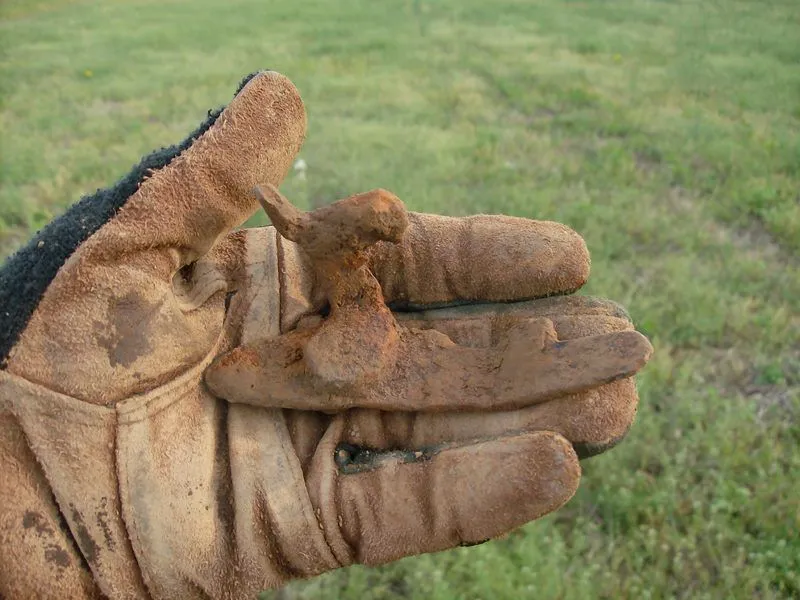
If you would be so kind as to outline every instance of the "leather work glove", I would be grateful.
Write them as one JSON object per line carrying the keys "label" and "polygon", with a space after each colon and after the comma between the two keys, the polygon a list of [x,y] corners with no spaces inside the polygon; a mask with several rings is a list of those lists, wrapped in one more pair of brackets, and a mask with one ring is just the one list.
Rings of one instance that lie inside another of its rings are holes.
{"label": "leather work glove", "polygon": [[[114,187],[81,200],[6,262],[0,276],[0,595],[5,598],[251,598],[264,589],[354,563],[374,564],[494,538],[560,507],[574,494],[580,479],[579,458],[607,450],[624,436],[635,417],[637,396],[632,375],[646,362],[650,349],[622,309],[609,301],[560,295],[577,290],[588,278],[589,258],[583,239],[564,225],[505,217],[450,218],[410,213],[402,241],[376,243],[363,254],[404,332],[465,353],[510,352],[512,331],[529,333],[513,342],[531,358],[519,375],[532,390],[499,403],[493,386],[505,389],[517,375],[497,362],[495,383],[464,382],[470,401],[460,404],[458,383],[425,398],[409,387],[408,398],[373,393],[366,401],[290,393],[267,378],[273,363],[254,370],[247,360],[284,336],[300,335],[330,309],[308,252],[270,227],[232,231],[258,209],[255,186],[279,185],[301,147],[307,123],[296,87],[276,72],[263,72],[245,81],[231,103],[180,145],[153,153]],[[211,393],[211,365],[224,375],[219,398]],[[253,386],[224,386],[239,372]]]}

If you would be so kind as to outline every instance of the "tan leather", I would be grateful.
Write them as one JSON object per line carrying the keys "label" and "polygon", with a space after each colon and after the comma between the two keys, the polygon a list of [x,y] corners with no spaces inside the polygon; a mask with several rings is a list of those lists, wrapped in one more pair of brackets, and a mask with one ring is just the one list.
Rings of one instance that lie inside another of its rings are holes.
{"label": "tan leather", "polygon": [[[165,168],[152,174],[108,224],[88,239],[59,271],[8,359],[8,370],[29,380],[94,404],[108,405],[166,383],[203,360],[218,342],[224,315],[225,292],[235,275],[225,272],[214,278],[200,269],[236,270],[241,252],[235,237],[206,254],[229,230],[245,221],[258,206],[251,188],[261,182],[281,183],[305,137],[306,117],[299,93],[288,79],[270,71],[253,78],[224,111],[212,128]],[[203,264],[182,272],[181,268],[204,256]],[[183,289],[193,289],[194,297],[187,302]],[[191,280],[200,277],[203,285]]]}
{"label": "tan leather", "polygon": [[[251,81],[224,112],[217,124],[174,162],[148,179],[115,218],[88,240],[61,269],[0,374],[0,596],[12,598],[253,598],[259,590],[356,562],[372,564],[492,538],[560,507],[575,493],[581,470],[571,442],[600,445],[616,442],[632,423],[638,398],[631,378],[515,411],[440,412],[288,410],[271,407],[266,385],[260,407],[210,395],[202,376],[210,361],[234,347],[281,335],[321,308],[323,298],[305,257],[270,227],[225,234],[254,211],[253,184],[279,183],[303,141],[305,117],[299,95],[288,79],[266,72]],[[502,302],[573,291],[588,277],[588,252],[579,236],[560,224],[481,216],[462,220],[411,214],[409,234],[401,245],[377,248],[370,263],[388,300],[407,305],[480,300]],[[549,319],[561,340],[630,329],[629,319],[611,303],[565,298],[409,313],[402,322],[421,328],[435,327],[465,346],[480,346],[488,335],[485,316],[511,310]]]}
{"label": "tan leather", "polygon": [[387,302],[396,305],[426,306],[449,303],[456,300],[486,302],[536,298],[578,290],[589,277],[590,258],[584,240],[574,231],[560,223],[503,216],[478,215],[463,218],[414,214],[409,216],[411,223],[401,246],[382,242],[374,251],[369,266],[381,283]]}
{"label": "tan leather", "polygon": [[[46,598],[99,598],[99,592],[88,571],[52,495],[50,485],[17,420],[4,406],[0,415],[0,596],[7,599]],[[0,398],[5,398],[10,390],[0,382]]]}

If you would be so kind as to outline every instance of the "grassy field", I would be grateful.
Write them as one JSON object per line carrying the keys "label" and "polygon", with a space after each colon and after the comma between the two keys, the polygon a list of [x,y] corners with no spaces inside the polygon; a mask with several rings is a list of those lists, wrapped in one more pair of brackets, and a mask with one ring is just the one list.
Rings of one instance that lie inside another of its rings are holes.
{"label": "grassy field", "polygon": [[0,139],[0,255],[5,255],[82,194],[111,183],[149,150],[181,140],[211,108],[227,102],[241,76],[260,68],[277,69],[294,79],[308,104],[310,134],[302,155],[308,165],[307,178],[291,177],[282,188],[289,197],[310,206],[380,185],[397,193],[411,209],[450,214],[490,212],[559,220],[583,233],[593,254],[593,275],[585,291],[624,302],[657,350],[641,379],[641,414],[627,441],[612,452],[585,463],[585,480],[579,494],[561,511],[504,539],[477,547],[410,559],[379,569],[352,568],[288,587],[283,597],[362,599],[403,598],[787,598],[800,596],[800,108],[800,4],[795,0],[734,1],[384,0],[277,2],[251,0],[125,1],[4,0],[0,7]]}

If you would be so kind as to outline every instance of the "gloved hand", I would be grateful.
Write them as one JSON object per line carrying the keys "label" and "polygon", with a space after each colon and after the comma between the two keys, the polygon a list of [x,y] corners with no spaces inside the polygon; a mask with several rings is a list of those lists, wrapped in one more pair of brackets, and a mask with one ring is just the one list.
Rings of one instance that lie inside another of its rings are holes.
{"label": "gloved hand", "polygon": [[[272,402],[269,379],[260,378],[256,392],[213,397],[203,378],[209,364],[245,368],[246,352],[295,329],[306,316],[324,311],[325,299],[306,253],[268,227],[227,233],[257,209],[253,186],[280,183],[300,148],[305,132],[305,114],[299,95],[287,78],[267,71],[247,81],[224,112],[215,114],[185,143],[153,154],[115,187],[83,200],[32,239],[0,272],[0,596],[11,598],[249,598],[261,590],[356,562],[373,564],[493,538],[558,508],[572,496],[580,479],[578,456],[601,452],[623,438],[635,415],[637,398],[632,375],[650,355],[646,342],[626,351],[628,361],[615,382],[573,385],[506,406],[494,406],[492,389],[465,408],[449,390],[431,406],[354,405],[329,405],[317,397]],[[418,311],[397,315],[404,327],[439,330],[464,347],[491,347],[507,318],[543,317],[553,324],[549,336],[531,340],[530,354],[543,364],[570,346],[559,342],[632,329],[627,314],[611,302],[568,296],[510,303],[575,291],[588,277],[589,258],[582,239],[563,225],[502,217],[450,218],[411,214],[409,228],[400,244],[379,244],[369,251],[369,265],[390,305]],[[579,377],[594,364],[581,352],[561,362]]]}

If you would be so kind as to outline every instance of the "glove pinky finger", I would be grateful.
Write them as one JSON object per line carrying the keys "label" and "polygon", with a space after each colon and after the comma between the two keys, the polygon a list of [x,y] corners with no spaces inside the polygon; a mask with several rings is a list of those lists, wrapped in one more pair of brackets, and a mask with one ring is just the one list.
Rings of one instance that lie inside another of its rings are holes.
{"label": "glove pinky finger", "polygon": [[[581,473],[577,457],[570,443],[557,433],[538,431],[424,451],[372,452],[341,445],[336,450],[334,476],[317,479],[322,485],[311,491],[313,503],[322,508],[321,514],[332,549],[347,547],[349,556],[344,561],[372,565],[384,564],[403,557],[479,543],[506,533],[559,508],[575,494]],[[330,539],[332,532],[338,532],[341,537]]]}

